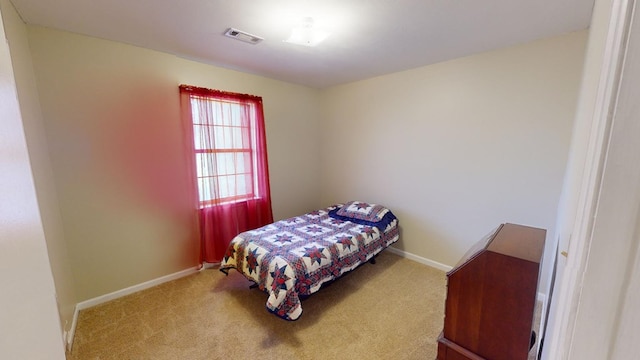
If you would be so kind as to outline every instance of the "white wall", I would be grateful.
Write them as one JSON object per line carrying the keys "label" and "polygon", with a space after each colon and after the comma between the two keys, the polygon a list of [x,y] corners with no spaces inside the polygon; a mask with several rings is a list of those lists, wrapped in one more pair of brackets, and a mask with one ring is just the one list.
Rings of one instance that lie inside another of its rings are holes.
{"label": "white wall", "polygon": [[[332,88],[323,93],[323,202],[329,203],[354,199],[381,203],[390,207],[400,219],[402,235],[397,247],[408,252],[452,267],[468,248],[500,223],[513,222],[548,229],[548,244],[554,232],[556,210],[566,163],[587,36],[586,30],[565,35]],[[543,274],[542,289],[546,288],[550,272],[548,266]],[[549,247],[544,260],[552,258]]]}
{"label": "white wall", "polygon": [[[564,251],[575,259],[584,256],[569,248],[573,239],[573,250],[581,247],[579,243],[587,240],[581,238],[582,234],[571,234],[575,230],[579,230],[580,222],[589,223],[593,220],[587,218],[581,219],[581,216],[591,217],[583,210],[589,207],[586,192],[591,191],[590,186],[599,187],[599,184],[588,184],[596,175],[585,172],[589,168],[585,161],[591,161],[590,157],[598,158],[598,154],[589,156],[588,151],[598,148],[596,135],[602,132],[597,128],[600,121],[596,112],[597,99],[604,93],[603,87],[606,82],[603,76],[609,68],[604,68],[605,51],[611,44],[608,39],[610,35],[609,23],[612,15],[612,0],[596,0],[590,25],[588,44],[585,56],[584,70],[579,91],[579,98],[572,135],[568,162],[559,203],[556,236],[559,240],[559,252]],[[569,293],[574,292],[579,293],[582,289],[562,288],[562,284],[569,281],[564,270],[568,264],[566,256],[558,256],[558,271],[553,291],[542,359],[550,359],[569,356],[562,347],[570,336],[561,322],[567,317],[571,304],[562,304],[558,301],[566,301]],[[583,331],[590,331],[602,325],[595,322],[592,326],[583,325]],[[588,340],[594,346],[599,346],[603,341],[595,337]],[[588,171],[595,171],[594,167]],[[607,271],[602,274],[608,276]]]}
{"label": "white wall", "polygon": [[189,184],[185,159],[189,154],[185,151],[179,113],[178,85],[182,83],[262,96],[264,103],[274,216],[280,219],[317,208],[319,204],[319,170],[317,166],[320,148],[318,135],[319,101],[316,90],[186,60],[167,54],[109,41],[38,27],[29,27],[29,40],[55,180],[78,301],[83,301],[186,269],[197,264],[199,247],[195,214],[188,192]]}
{"label": "white wall", "polygon": [[[638,357],[638,321],[640,317],[638,292],[640,281],[639,258],[640,240],[640,165],[636,157],[640,150],[640,125],[638,118],[640,107],[637,100],[640,95],[640,23],[631,15],[637,11],[637,2],[596,0],[592,23],[593,35],[590,39],[579,110],[576,122],[575,143],[572,147],[572,165],[569,169],[566,195],[563,202],[568,214],[561,218],[561,226],[572,232],[566,273],[577,280],[571,289],[564,281],[559,295],[571,292],[577,296],[569,300],[570,310],[560,314],[560,320],[568,317],[569,329],[561,329],[551,334],[552,344],[559,343],[568,345],[547,358],[586,359],[633,359]],[[595,194],[594,204],[584,200],[585,193]],[[623,42],[623,51],[618,55],[615,48],[618,42]],[[575,233],[585,223],[588,231]],[[581,178],[593,178],[594,182],[588,184]],[[633,19],[627,27],[627,19]],[[608,96],[609,83],[612,90]]]}
{"label": "white wall", "polygon": [[28,42],[26,25],[22,21],[12,4],[7,0],[1,0],[7,38],[9,43],[19,101],[38,201],[39,208],[44,228],[47,245],[48,253],[52,268],[62,326],[68,331],[77,301],[73,284],[73,277],[67,253],[59,207],[44,129]]}
{"label": "white wall", "polygon": [[[64,352],[62,334],[56,304],[54,282],[48,257],[43,227],[40,216],[18,101],[9,48],[6,41],[3,20],[0,19],[0,98],[0,182],[0,289],[0,359],[64,359]],[[3,18],[7,3],[0,2]]]}

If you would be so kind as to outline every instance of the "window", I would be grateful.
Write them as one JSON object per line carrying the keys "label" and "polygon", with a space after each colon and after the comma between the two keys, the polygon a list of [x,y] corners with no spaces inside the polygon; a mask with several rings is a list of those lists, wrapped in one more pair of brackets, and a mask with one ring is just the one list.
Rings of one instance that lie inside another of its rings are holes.
{"label": "window", "polygon": [[197,214],[201,244],[201,260],[208,262],[220,262],[231,239],[241,232],[257,228],[273,222],[273,218],[270,195],[265,126],[261,98],[257,96],[219,91],[180,84],[180,106],[186,146],[185,153],[189,155],[189,175],[192,179],[192,187],[189,192],[194,206],[198,209]]}
{"label": "window", "polygon": [[246,95],[212,91],[209,95],[198,92],[189,94],[192,124],[196,174],[200,206],[204,207],[217,204],[249,200],[261,197],[259,182],[258,150],[257,121],[262,119],[261,98]]}

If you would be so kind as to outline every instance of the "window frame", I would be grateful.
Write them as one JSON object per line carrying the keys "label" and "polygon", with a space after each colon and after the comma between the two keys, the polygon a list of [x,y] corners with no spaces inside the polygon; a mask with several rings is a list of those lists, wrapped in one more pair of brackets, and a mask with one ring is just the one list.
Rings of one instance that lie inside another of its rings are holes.
{"label": "window frame", "polygon": [[[191,105],[191,127],[194,150],[194,160],[196,165],[195,174],[197,185],[198,183],[197,191],[199,207],[204,208],[224,204],[235,203],[252,200],[260,199],[257,171],[258,173],[256,134],[256,123],[257,119],[256,110],[256,105],[254,102],[244,103],[242,101],[226,98],[219,98],[213,95],[211,96],[199,94],[189,94],[189,98]],[[196,138],[195,134],[197,126],[204,127],[211,127],[211,134],[215,134],[215,127],[226,129],[240,127],[243,131],[247,131],[250,140],[247,147],[218,148],[204,147],[196,143]],[[246,112],[249,115],[247,121],[247,126],[239,125],[233,125],[231,121],[221,121],[221,124],[210,123],[203,121],[201,116],[195,109],[194,102],[203,102],[205,101],[215,103],[226,103],[234,106],[243,107],[247,107]],[[212,161],[217,163],[218,159],[217,154],[230,154],[244,154],[249,156],[249,163],[251,167],[243,172],[237,172],[238,163],[233,161],[233,173],[201,176],[200,177],[199,170],[198,154],[213,154]],[[216,193],[209,193],[214,198],[208,199],[203,199],[203,195],[200,189],[200,183],[201,179],[213,179],[215,185],[220,183],[216,180],[225,176],[238,176],[240,175],[244,176],[252,184],[246,187],[251,190],[245,194],[235,194],[223,197],[215,197]]]}

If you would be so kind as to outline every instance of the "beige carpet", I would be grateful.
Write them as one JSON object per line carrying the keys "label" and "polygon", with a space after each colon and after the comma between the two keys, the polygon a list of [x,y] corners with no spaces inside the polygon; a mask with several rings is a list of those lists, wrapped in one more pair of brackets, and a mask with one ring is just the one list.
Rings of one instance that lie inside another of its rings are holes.
{"label": "beige carpet", "polygon": [[82,311],[79,316],[73,349],[67,356],[68,360],[103,359],[367,359],[436,359],[436,339],[442,329],[446,283],[446,275],[442,272],[384,251],[378,256],[376,265],[365,264],[303,301],[303,314],[299,320],[292,322],[283,320],[269,313],[264,306],[268,295],[257,289],[249,289],[249,282],[234,270],[227,277],[216,269],[211,269]]}

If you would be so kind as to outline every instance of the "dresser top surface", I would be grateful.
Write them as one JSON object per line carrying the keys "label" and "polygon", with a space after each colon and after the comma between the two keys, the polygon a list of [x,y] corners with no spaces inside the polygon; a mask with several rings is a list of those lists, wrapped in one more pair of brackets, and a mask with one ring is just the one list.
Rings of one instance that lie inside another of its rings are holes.
{"label": "dresser top surface", "polygon": [[487,247],[488,251],[519,258],[533,262],[540,262],[544,248],[544,244],[547,230],[520,225],[506,223],[501,227]]}

